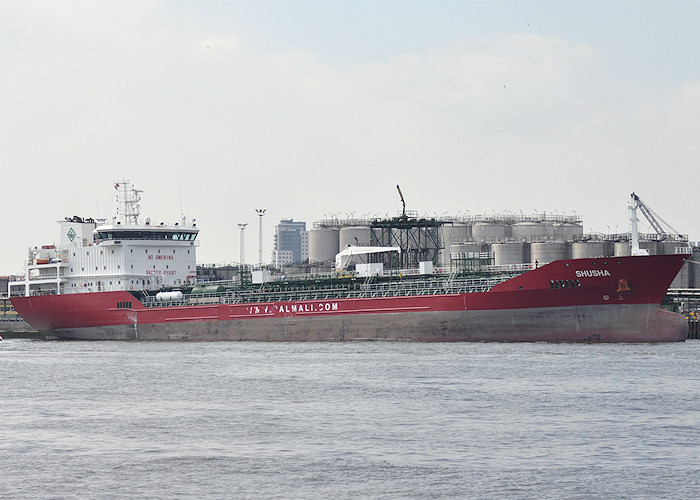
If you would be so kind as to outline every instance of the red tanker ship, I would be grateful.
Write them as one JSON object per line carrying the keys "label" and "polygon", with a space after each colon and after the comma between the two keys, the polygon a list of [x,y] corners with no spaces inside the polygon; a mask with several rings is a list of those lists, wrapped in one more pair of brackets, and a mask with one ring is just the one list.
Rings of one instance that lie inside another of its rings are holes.
{"label": "red tanker ship", "polygon": [[488,268],[488,272],[414,276],[380,273],[362,278],[349,273],[311,276],[249,284],[196,283],[195,243],[198,229],[184,220],[174,225],[138,223],[139,193],[125,181],[114,186],[120,193],[125,223],[108,224],[74,217],[62,221],[62,244],[31,251],[23,280],[10,283],[8,289],[14,308],[29,324],[44,334],[60,338],[97,340],[256,341],[349,341],[353,340],[462,341],[632,342],[685,341],[688,327],[683,316],[660,308],[665,292],[683,265],[685,255],[648,255],[559,260],[525,270]]}

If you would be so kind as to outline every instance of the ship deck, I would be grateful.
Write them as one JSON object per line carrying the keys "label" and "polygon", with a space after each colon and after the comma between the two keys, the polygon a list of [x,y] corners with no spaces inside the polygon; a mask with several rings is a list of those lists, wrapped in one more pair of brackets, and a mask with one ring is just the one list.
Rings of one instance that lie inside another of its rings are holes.
{"label": "ship deck", "polygon": [[[172,307],[205,304],[231,304],[288,301],[298,301],[361,298],[438,295],[486,292],[498,284],[512,278],[516,274],[502,274],[497,276],[467,278],[451,276],[424,279],[398,279],[394,276],[388,280],[379,280],[375,277],[362,280],[337,278],[332,280],[319,280],[315,282],[310,280],[280,283],[276,282],[261,284],[257,288],[224,286],[224,291],[213,293],[184,293],[181,300],[158,300],[155,295],[136,296],[145,307]],[[215,285],[219,282],[210,282],[206,285]]]}

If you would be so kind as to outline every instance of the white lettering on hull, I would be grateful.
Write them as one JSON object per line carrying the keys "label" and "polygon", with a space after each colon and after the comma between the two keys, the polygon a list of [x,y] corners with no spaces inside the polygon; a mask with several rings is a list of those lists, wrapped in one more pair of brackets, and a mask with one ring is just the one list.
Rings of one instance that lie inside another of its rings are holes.
{"label": "white lettering on hull", "polygon": [[602,277],[611,276],[611,273],[607,270],[591,269],[593,270],[577,270],[575,273],[577,278],[588,277]]}
{"label": "white lettering on hull", "polygon": [[339,311],[339,306],[337,302],[320,302],[318,303],[292,303],[274,304],[267,306],[250,306],[246,307],[246,311],[250,315],[288,314],[293,315],[299,313],[317,313]]}

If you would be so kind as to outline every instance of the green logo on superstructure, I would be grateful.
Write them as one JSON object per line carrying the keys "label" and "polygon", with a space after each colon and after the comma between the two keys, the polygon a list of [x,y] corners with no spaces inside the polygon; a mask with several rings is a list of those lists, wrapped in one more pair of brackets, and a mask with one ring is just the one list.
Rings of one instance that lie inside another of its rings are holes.
{"label": "green logo on superstructure", "polygon": [[71,227],[68,232],[67,235],[71,242],[73,242],[73,241],[76,236],[76,234],[73,228]]}

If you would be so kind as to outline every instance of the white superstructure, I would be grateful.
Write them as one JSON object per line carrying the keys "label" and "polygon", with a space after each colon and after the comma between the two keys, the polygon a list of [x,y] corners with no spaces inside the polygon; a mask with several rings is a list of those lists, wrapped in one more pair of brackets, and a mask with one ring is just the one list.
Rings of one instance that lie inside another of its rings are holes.
{"label": "white superstructure", "polygon": [[84,219],[75,215],[60,222],[61,233],[59,246],[47,245],[30,249],[22,280],[9,283],[8,291],[11,296],[26,295],[79,293],[124,290],[156,290],[162,287],[184,285],[196,277],[196,238],[199,230],[194,223],[188,225],[184,217],[181,222],[170,225],[164,223],[154,224],[147,218],[140,224],[140,191],[133,188],[129,181],[121,181],[115,185],[120,214],[107,225],[104,220]]}

